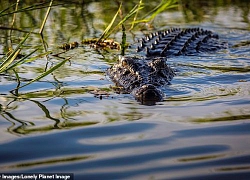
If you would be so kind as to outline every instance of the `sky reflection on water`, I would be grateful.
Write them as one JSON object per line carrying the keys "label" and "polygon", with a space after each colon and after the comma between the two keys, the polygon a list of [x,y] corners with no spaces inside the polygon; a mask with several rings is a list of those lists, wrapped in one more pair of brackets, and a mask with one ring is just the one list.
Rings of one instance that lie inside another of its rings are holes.
{"label": "sky reflection on water", "polygon": [[[105,75],[106,69],[116,61],[120,52],[115,50],[105,51],[99,51],[83,46],[63,54],[64,58],[71,57],[71,61],[55,72],[40,81],[20,89],[18,98],[9,92],[17,86],[15,76],[11,74],[0,74],[0,172],[63,172],[67,171],[75,173],[76,179],[130,179],[234,179],[249,179],[250,159],[250,126],[249,122],[250,116],[250,89],[250,64],[249,1],[231,1],[227,4],[220,4],[214,1],[195,1],[190,2],[182,1],[179,9],[171,10],[159,14],[150,26],[138,26],[133,32],[127,32],[127,41],[133,43],[138,38],[152,31],[165,29],[171,27],[200,27],[217,32],[222,39],[229,42],[229,49],[215,54],[203,54],[198,57],[169,57],[167,63],[176,70],[177,75],[173,80],[171,85],[164,87],[165,99],[154,106],[144,106],[135,101],[131,95],[123,94],[116,94],[110,86],[114,84]],[[66,4],[62,6],[55,6],[52,10],[45,27],[44,34],[44,40],[48,45],[48,50],[59,53],[58,46],[66,42],[79,41],[86,38],[99,37],[117,10],[117,4],[109,1]],[[17,69],[23,83],[42,73],[46,67],[62,60],[51,56],[48,63],[46,58],[42,57],[34,62],[25,64]],[[24,29],[34,26],[34,31],[38,30],[46,9],[41,9],[36,11],[31,11],[27,14],[23,13],[18,13],[16,27]],[[6,30],[0,28],[0,51],[5,53],[8,45]],[[41,43],[40,36],[33,35],[27,41],[29,46],[24,50],[25,54],[30,51],[29,47]],[[23,33],[14,30],[12,37],[14,43],[18,42]],[[131,1],[124,5],[124,13],[131,9],[135,3]],[[142,13],[147,13],[156,3],[146,4]],[[9,24],[11,17],[5,17],[0,20],[4,27]],[[116,32],[110,37],[121,42],[121,32]],[[101,98],[93,92],[107,92]],[[127,54],[134,51],[128,49]]]}

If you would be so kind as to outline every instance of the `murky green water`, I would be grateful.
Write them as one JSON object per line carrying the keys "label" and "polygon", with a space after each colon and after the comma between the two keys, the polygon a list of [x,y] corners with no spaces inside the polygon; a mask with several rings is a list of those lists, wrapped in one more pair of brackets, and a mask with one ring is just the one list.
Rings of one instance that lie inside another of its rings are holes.
{"label": "murky green water", "polygon": [[[10,91],[18,86],[14,73],[4,73],[0,75],[0,172],[73,172],[76,179],[250,179],[250,157],[250,47],[249,43],[250,35],[250,3],[246,1],[230,1],[226,3],[222,1],[182,1],[179,7],[173,10],[165,11],[157,16],[151,25],[138,25],[135,30],[127,33],[127,42],[132,43],[147,33],[172,27],[200,27],[211,30],[219,34],[220,38],[229,42],[229,49],[213,54],[203,54],[199,56],[175,57],[168,58],[168,64],[175,69],[177,75],[173,80],[171,85],[164,87],[165,99],[154,106],[142,106],[129,94],[117,94],[109,87],[114,84],[105,75],[106,69],[116,61],[120,52],[116,50],[98,51],[88,46],[81,46],[59,56],[72,60],[58,70],[40,81],[29,85],[19,90],[19,97],[14,96]],[[43,39],[37,34],[33,34],[28,38],[25,48],[21,53],[28,54],[37,44],[41,46],[38,54],[51,50],[54,54],[62,51],[57,47],[66,42],[80,41],[87,38],[99,37],[118,9],[118,4],[112,1],[89,2],[85,3],[79,1],[72,3],[65,3],[53,7],[46,23]],[[64,60],[50,55],[18,67],[17,71],[21,79],[22,84],[39,75],[52,65]],[[30,31],[38,32],[47,9],[34,10],[16,14],[15,28]],[[10,37],[8,28],[11,24],[12,16],[0,17],[0,53],[6,53],[10,38],[15,43],[19,42],[24,33],[18,30],[13,31]],[[124,3],[123,14],[127,13],[138,1]],[[145,13],[151,10],[152,6],[156,6],[160,2],[145,3],[145,8],[139,13]],[[110,37],[121,43],[121,30],[112,34]],[[95,96],[95,91],[105,91],[110,95]],[[7,2],[0,5],[0,10],[11,4]],[[133,52],[129,49],[127,53]],[[54,2],[55,5],[61,2]]]}

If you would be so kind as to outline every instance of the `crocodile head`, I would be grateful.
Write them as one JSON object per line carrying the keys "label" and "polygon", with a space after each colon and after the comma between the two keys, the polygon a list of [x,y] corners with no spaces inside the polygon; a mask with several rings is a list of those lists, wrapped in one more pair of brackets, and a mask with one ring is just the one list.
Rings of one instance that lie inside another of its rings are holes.
{"label": "crocodile head", "polygon": [[160,88],[165,85],[169,83],[175,74],[173,70],[166,64],[166,58],[162,57],[157,57],[143,58],[123,56],[119,58],[119,62],[115,64],[107,70],[107,74],[117,86],[121,87],[120,93],[130,93],[139,101],[143,104],[148,105],[152,105],[158,102],[163,100],[163,94]]}
{"label": "crocodile head", "polygon": [[139,87],[134,89],[131,93],[138,101],[145,105],[154,105],[155,103],[163,100],[163,95],[162,91],[155,86],[151,84],[145,84]]}

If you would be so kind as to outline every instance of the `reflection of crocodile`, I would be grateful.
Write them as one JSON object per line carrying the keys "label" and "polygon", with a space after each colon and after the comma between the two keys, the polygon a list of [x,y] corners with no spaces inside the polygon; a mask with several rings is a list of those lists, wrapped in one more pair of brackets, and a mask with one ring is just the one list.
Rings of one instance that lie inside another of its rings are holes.
{"label": "reflection of crocodile", "polygon": [[137,48],[138,54],[144,53],[144,56],[140,57],[131,57],[125,56],[119,58],[119,62],[108,69],[107,73],[110,78],[114,82],[120,87],[122,87],[122,93],[130,93],[139,101],[143,104],[152,104],[163,99],[163,93],[159,88],[169,83],[175,74],[173,70],[166,64],[166,57],[178,55],[194,55],[201,53],[214,52],[218,50],[227,48],[227,43],[220,41],[218,35],[210,31],[197,28],[191,28],[189,29],[172,29],[165,31],[153,33],[146,37],[142,38],[139,42],[140,44]]}

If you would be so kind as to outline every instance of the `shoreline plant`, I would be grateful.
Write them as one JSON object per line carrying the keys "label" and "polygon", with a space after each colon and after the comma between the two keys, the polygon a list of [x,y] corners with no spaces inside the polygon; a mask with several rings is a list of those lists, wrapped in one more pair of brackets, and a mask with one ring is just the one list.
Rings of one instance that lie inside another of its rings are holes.
{"label": "shoreline plant", "polygon": [[[47,51],[46,45],[43,39],[43,31],[45,27],[47,19],[53,6],[57,6],[59,4],[53,5],[53,0],[49,2],[45,2],[34,4],[30,6],[24,7],[19,8],[20,0],[17,0],[16,3],[11,4],[10,6],[0,12],[0,17],[8,16],[13,15],[10,27],[0,27],[2,29],[9,30],[10,44],[11,45],[9,53],[0,58],[0,75],[4,73],[10,74],[14,74],[16,78],[17,84],[16,88],[9,92],[15,92],[14,95],[18,95],[18,90],[30,84],[38,81],[48,75],[52,73],[66,63],[71,58],[63,58],[63,60],[49,69],[46,68],[44,72],[33,79],[24,84],[23,85],[16,69],[20,65],[34,61],[42,56],[46,56],[48,61],[48,57],[51,51]],[[102,41],[107,39],[112,34],[116,31],[122,30],[121,50],[121,54],[125,56],[125,50],[127,46],[126,39],[126,29],[129,25],[130,27],[128,31],[132,31],[138,24],[152,22],[157,15],[167,9],[171,8],[175,8],[177,5],[177,0],[162,0],[159,5],[158,5],[145,15],[141,16],[139,11],[144,8],[144,4],[143,0],[139,0],[139,1],[123,18],[122,13],[122,9],[123,5],[121,2],[118,9],[111,21],[107,26],[100,37],[97,41],[97,44]],[[35,9],[48,8],[38,32],[31,31],[27,33],[14,49],[12,49],[12,44],[11,35],[13,31],[28,32],[25,30],[19,29],[14,27],[16,16],[16,14],[28,11],[37,10]],[[30,37],[30,34],[37,34],[41,37],[42,41],[42,45],[35,47],[29,54],[25,55],[21,55],[20,53],[24,48],[25,41]],[[39,49],[43,45],[45,52],[41,53],[37,55],[34,55]],[[120,21],[118,21],[118,15],[120,15]],[[22,58],[16,58],[20,56]],[[14,10],[10,9],[14,8]],[[133,19],[130,21],[128,20]]]}

